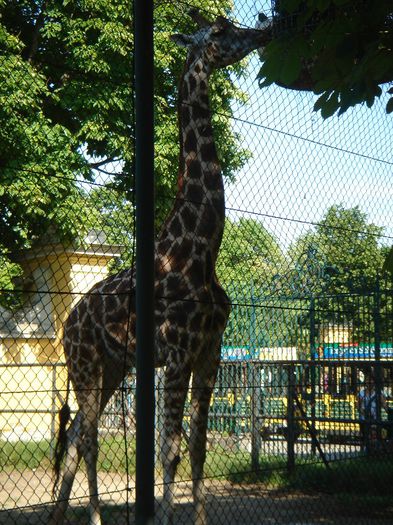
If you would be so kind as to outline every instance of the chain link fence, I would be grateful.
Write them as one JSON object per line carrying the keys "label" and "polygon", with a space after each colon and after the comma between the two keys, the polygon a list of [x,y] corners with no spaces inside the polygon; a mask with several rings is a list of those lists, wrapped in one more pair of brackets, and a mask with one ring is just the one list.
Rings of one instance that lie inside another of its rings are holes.
{"label": "chain link fence", "polygon": [[[155,4],[155,152],[157,251],[156,278],[156,463],[155,470],[156,522],[191,523],[208,524],[387,524],[392,522],[393,382],[393,282],[381,269],[393,239],[392,128],[384,94],[371,107],[359,106],[326,120],[313,110],[315,94],[271,85],[260,88],[257,77],[263,61],[262,45],[239,31],[270,23],[275,4],[254,0],[182,2]],[[8,2],[0,4],[0,405],[0,524],[100,523],[88,464],[96,464],[102,523],[134,523],[136,465],[134,260],[135,248],[133,3],[107,2]],[[52,494],[59,433],[67,431],[68,460],[61,462],[59,488]],[[71,410],[68,424],[57,416],[66,403]],[[98,437],[98,458],[93,456]]]}

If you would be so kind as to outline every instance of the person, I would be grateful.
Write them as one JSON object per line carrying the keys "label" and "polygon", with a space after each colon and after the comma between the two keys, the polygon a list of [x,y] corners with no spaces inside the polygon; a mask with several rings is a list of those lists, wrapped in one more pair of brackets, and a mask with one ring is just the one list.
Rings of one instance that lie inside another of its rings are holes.
{"label": "person", "polygon": [[323,392],[325,393],[329,393],[329,376],[327,372],[325,372],[323,376]]}
{"label": "person", "polygon": [[[376,437],[376,426],[378,422],[377,393],[375,389],[375,382],[372,376],[370,378],[366,379],[364,388],[359,392],[358,399],[359,422],[362,441],[363,450],[368,453],[370,452]],[[380,400],[382,409],[387,410],[387,404],[385,398],[381,391]]]}

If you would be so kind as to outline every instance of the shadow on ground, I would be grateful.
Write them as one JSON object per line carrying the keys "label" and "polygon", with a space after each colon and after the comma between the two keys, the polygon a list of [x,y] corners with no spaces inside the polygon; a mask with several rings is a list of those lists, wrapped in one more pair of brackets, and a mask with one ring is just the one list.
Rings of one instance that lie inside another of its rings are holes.
{"label": "shadow on ground", "polygon": [[[342,525],[391,525],[393,521],[393,508],[386,510],[380,516],[376,511],[372,515],[366,505],[356,507],[343,501],[339,497],[328,495],[309,495],[284,492],[273,494],[256,486],[241,486],[215,482],[209,485],[207,502],[208,524],[213,525]],[[0,525],[47,525],[51,506],[45,505],[37,505],[33,508],[7,510],[0,512]],[[134,504],[127,505],[121,504],[102,504],[103,525],[134,525]],[[178,489],[175,520],[175,525],[192,525],[193,521],[190,486],[186,483],[179,485]],[[68,508],[66,525],[88,525],[88,516],[86,506],[74,506]],[[159,524],[161,520],[157,518],[155,523]]]}

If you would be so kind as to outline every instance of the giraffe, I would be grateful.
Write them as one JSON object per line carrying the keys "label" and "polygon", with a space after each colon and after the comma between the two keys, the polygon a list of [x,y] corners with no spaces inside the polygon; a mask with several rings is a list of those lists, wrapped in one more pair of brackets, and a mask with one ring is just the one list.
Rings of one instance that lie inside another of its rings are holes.
{"label": "giraffe", "polygon": [[[164,367],[164,426],[160,438],[160,451],[163,468],[164,488],[160,523],[172,523],[174,479],[179,459],[183,411],[191,377],[191,407],[189,448],[192,473],[195,525],[205,525],[206,521],[203,470],[206,452],[206,435],[208,410],[219,364],[221,340],[230,311],[230,300],[218,280],[214,269],[222,239],[225,217],[224,186],[214,141],[209,104],[209,77],[213,70],[235,63],[266,41],[265,33],[254,29],[240,28],[221,16],[211,23],[194,9],[190,14],[199,27],[194,35],[175,34],[171,37],[174,42],[188,49],[179,89],[178,111],[180,144],[178,191],[174,205],[157,238],[155,248],[155,335],[156,345],[155,366]],[[67,399],[60,413],[60,429],[55,465],[55,488],[60,475],[60,464],[64,455],[64,465],[58,498],[51,516],[51,525],[62,525],[79,460],[83,457],[86,463],[89,491],[90,525],[101,525],[97,480],[98,420],[108,401],[123,379],[127,370],[135,365],[135,307],[134,300],[135,278],[133,267],[98,282],[79,302],[71,312],[64,326],[63,344],[68,370]],[[67,431],[70,414],[67,400],[71,382],[73,386],[79,408]]]}

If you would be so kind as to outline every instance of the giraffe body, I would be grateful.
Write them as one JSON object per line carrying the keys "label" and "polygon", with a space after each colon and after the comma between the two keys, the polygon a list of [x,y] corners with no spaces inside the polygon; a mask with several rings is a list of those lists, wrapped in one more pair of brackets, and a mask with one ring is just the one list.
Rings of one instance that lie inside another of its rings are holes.
{"label": "giraffe body", "polygon": [[[164,475],[164,493],[160,523],[171,523],[173,519],[173,484],[179,457],[183,411],[191,375],[192,383],[189,448],[192,472],[196,525],[206,525],[203,483],[203,466],[205,461],[207,416],[220,358],[221,339],[230,312],[229,299],[216,277],[215,266],[224,228],[225,208],[223,183],[213,137],[208,97],[208,78],[213,69],[234,63],[261,45],[261,32],[250,29],[240,29],[221,17],[211,24],[195,11],[192,16],[200,25],[199,31],[192,36],[178,35],[172,38],[189,49],[179,90],[180,157],[178,194],[173,208],[156,241],[155,286],[156,366],[165,366],[164,403],[164,427],[160,437],[161,457]],[[52,515],[51,525],[62,525],[79,459],[84,456],[87,469],[90,499],[90,525],[100,525],[96,464],[98,452],[97,430],[99,418],[110,398],[135,362],[135,307],[134,303],[135,277],[132,267],[108,278],[94,286],[74,308],[65,324],[63,341],[69,376],[75,392],[79,409],[67,432],[65,460],[58,500]]]}

